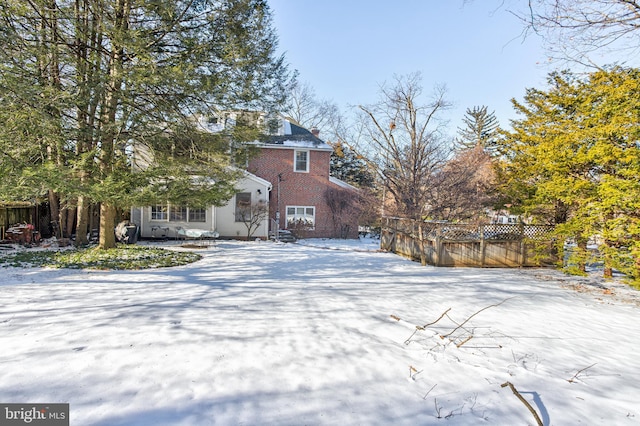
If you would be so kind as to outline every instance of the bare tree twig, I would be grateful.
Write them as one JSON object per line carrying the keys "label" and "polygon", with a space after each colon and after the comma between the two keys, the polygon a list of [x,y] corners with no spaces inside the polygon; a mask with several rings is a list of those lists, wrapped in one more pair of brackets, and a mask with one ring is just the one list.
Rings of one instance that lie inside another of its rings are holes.
{"label": "bare tree twig", "polygon": [[512,391],[518,398],[528,409],[532,414],[534,417],[536,421],[538,426],[544,426],[543,423],[537,413],[533,408],[526,400],[517,390],[513,384],[507,381],[500,386],[504,388],[504,387],[509,386]]}
{"label": "bare tree twig", "polygon": [[439,407],[437,402],[437,398],[434,398],[434,403],[437,416],[436,414],[436,418],[440,419],[441,417],[442,419],[441,411],[442,407]]}
{"label": "bare tree twig", "polygon": [[447,334],[443,335],[441,335],[442,338],[447,337],[454,333],[456,331],[461,328],[469,321],[474,317],[480,313],[490,308],[499,306],[500,305],[513,298],[513,297],[505,299],[497,304],[489,305],[477,311],[473,314],[470,316],[457,327]]}
{"label": "bare tree twig", "polygon": [[457,348],[460,348],[462,346],[474,337],[475,336],[471,335],[469,336],[461,342],[457,344],[456,345]]}
{"label": "bare tree twig", "polygon": [[415,376],[416,376],[425,370],[421,370],[419,371],[414,367],[410,365],[409,368],[409,377],[413,380],[415,380]]}
{"label": "bare tree twig", "polygon": [[430,393],[437,385],[437,384],[438,383],[434,384],[424,396],[423,398],[425,401],[427,397]]}
{"label": "bare tree twig", "polygon": [[438,319],[430,323],[428,323],[422,326],[416,326],[417,329],[423,330],[427,327],[436,323],[440,321],[452,308],[448,308],[447,310],[442,313]]}
{"label": "bare tree twig", "polygon": [[404,341],[404,344],[407,345],[410,343],[412,337],[417,333],[418,329],[416,326],[416,330],[414,330],[412,334]]}
{"label": "bare tree twig", "polygon": [[577,371],[574,375],[574,376],[566,380],[570,383],[573,383],[577,378],[579,374],[596,365],[598,363],[595,363],[591,365]]}

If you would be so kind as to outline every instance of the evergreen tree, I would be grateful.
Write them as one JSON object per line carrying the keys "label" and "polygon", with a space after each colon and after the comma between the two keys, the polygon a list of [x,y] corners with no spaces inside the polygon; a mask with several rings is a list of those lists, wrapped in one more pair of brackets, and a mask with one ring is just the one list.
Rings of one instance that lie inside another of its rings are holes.
{"label": "evergreen tree", "polygon": [[520,211],[541,221],[557,225],[558,242],[563,243],[569,237],[578,243],[581,264],[585,261],[587,240],[591,237],[600,237],[606,275],[610,277],[612,268],[618,268],[636,280],[640,280],[640,147],[640,70],[621,68],[594,72],[582,80],[567,72],[550,74],[548,91],[528,89],[523,103],[514,101],[514,106],[523,117],[512,122],[513,131],[505,133],[505,138],[499,142],[500,161],[498,171],[505,201]]}
{"label": "evergreen tree", "polygon": [[[8,0],[0,4],[0,44],[0,98],[3,104],[0,132],[0,197],[5,198],[30,198],[48,193],[53,206],[60,200],[78,208],[78,238],[85,234],[87,209],[90,203],[100,203],[100,248],[115,246],[113,232],[116,210],[156,202],[176,202],[197,205],[222,203],[233,194],[234,175],[229,173],[228,139],[235,135],[248,134],[237,128],[234,135],[212,135],[200,130],[194,115],[217,109],[269,109],[282,101],[287,74],[283,57],[274,57],[277,41],[271,26],[270,10],[265,0],[144,1],[140,0],[36,0],[28,2]],[[151,160],[144,170],[132,170],[133,145],[143,148]]]}
{"label": "evergreen tree", "polygon": [[342,142],[339,141],[335,143],[330,143],[334,150],[331,155],[330,164],[330,174],[334,177],[360,188],[366,187],[370,188],[374,186],[374,177],[364,159],[356,154],[352,149]]}
{"label": "evergreen tree", "polygon": [[462,150],[480,147],[487,152],[491,152],[494,150],[496,141],[499,135],[498,130],[499,126],[494,112],[489,113],[486,106],[476,106],[471,109],[467,108],[463,121],[465,127],[458,127],[459,138],[455,139],[457,148]]}

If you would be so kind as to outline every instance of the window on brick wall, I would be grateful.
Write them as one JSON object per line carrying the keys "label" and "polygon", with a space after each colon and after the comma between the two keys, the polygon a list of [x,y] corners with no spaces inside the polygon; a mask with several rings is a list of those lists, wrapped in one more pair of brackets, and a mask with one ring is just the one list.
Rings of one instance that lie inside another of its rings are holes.
{"label": "window on brick wall", "polygon": [[315,228],[315,207],[311,206],[287,206],[286,209],[287,214],[286,216],[287,228],[303,228],[311,230]]}
{"label": "window on brick wall", "polygon": [[305,150],[295,150],[294,153],[295,156],[294,161],[294,172],[309,172],[309,151]]}

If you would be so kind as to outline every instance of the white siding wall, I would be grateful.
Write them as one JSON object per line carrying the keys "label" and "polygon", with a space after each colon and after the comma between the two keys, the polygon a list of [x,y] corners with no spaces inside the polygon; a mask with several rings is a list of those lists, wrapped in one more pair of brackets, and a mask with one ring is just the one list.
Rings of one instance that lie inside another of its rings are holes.
{"label": "white siding wall", "polygon": [[[235,209],[236,201],[235,196],[224,206],[216,208],[216,221],[217,229],[221,237],[240,238],[247,236],[247,228],[244,223],[235,221]],[[251,179],[244,179],[238,183],[239,192],[246,192],[251,194],[251,202],[255,203],[263,199],[268,212],[268,201],[269,197],[268,188],[262,183],[257,182]],[[268,227],[269,219],[267,216],[253,234],[251,238],[257,238],[268,239]],[[257,193],[259,189],[261,193]]]}
{"label": "white siding wall", "polygon": [[[175,238],[178,227],[190,229],[200,229],[210,231],[217,231],[221,237],[232,238],[243,238],[247,236],[247,228],[244,223],[235,221],[235,202],[235,196],[224,206],[206,208],[206,222],[196,222],[165,220],[151,220],[152,207],[132,208],[131,213],[131,220],[140,227],[140,237],[145,238]],[[268,183],[258,178],[247,177],[239,181],[237,185],[239,192],[250,192],[252,203],[263,199],[268,210],[269,188]],[[267,216],[253,234],[252,238],[268,239],[268,228],[269,220]]]}
{"label": "white siding wall", "polygon": [[200,229],[212,231],[215,230],[215,207],[206,208],[206,221],[204,222],[173,221],[167,220],[151,220],[152,207],[132,209],[132,221],[140,226],[140,234],[142,238],[163,238],[161,237],[174,238],[177,236],[177,227],[196,229]]}

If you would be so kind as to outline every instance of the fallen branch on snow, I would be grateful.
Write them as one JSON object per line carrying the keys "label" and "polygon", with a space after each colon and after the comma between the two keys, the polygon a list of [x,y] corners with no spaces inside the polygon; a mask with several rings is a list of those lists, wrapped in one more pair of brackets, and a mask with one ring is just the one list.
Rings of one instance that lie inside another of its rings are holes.
{"label": "fallen branch on snow", "polygon": [[[435,320],[422,326],[416,324],[414,332],[403,342],[407,346],[418,331],[423,331],[428,327],[437,323],[442,319],[446,317],[456,325],[456,327],[448,333],[437,335],[442,339],[449,338],[450,343],[454,343],[458,349],[473,338],[473,331],[464,327],[473,317],[490,308],[499,306],[513,297],[502,300],[502,301],[498,303],[486,306],[466,318],[463,322],[459,323],[451,318],[448,314],[452,308],[449,308],[445,311]],[[452,338],[450,336],[461,329],[470,334],[457,343],[454,342],[464,336],[459,336]],[[391,318],[397,321],[401,321],[401,319],[395,315],[390,315]],[[503,346],[499,345],[497,346],[500,348]]]}
{"label": "fallen branch on snow", "polygon": [[582,369],[578,370],[574,376],[566,380],[570,383],[572,383],[578,379],[578,375],[590,368],[591,368],[597,364],[598,363],[595,363],[591,365]]}
{"label": "fallen branch on snow", "polygon": [[457,344],[456,345],[457,348],[459,348],[473,338],[473,335],[471,335],[469,336],[461,342]]}
{"label": "fallen branch on snow", "polygon": [[439,336],[442,338],[448,337],[456,331],[461,328],[469,321],[474,317],[480,313],[490,308],[499,306],[509,300],[513,298],[513,297],[505,299],[497,304],[489,305],[477,311],[460,324],[450,332],[446,334]]}
{"label": "fallen branch on snow", "polygon": [[536,421],[538,426],[544,426],[543,423],[537,413],[533,408],[526,400],[517,390],[513,384],[507,381],[500,386],[504,388],[504,387],[509,386],[512,391],[518,398],[528,409],[532,414],[534,417]]}
{"label": "fallen branch on snow", "polygon": [[425,401],[427,397],[431,392],[437,385],[437,383],[433,385],[429,390],[423,397],[423,398]]}
{"label": "fallen branch on snow", "polygon": [[430,323],[426,324],[423,326],[416,326],[416,329],[420,330],[424,330],[427,327],[431,325],[435,324],[441,320],[452,308],[448,308],[447,310],[442,313],[438,319]]}

